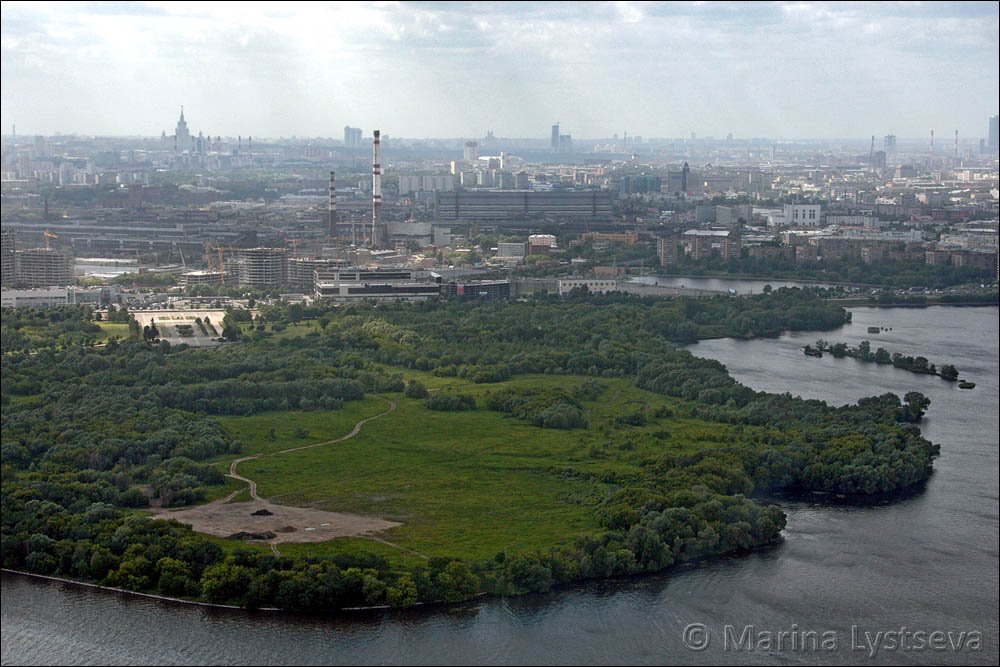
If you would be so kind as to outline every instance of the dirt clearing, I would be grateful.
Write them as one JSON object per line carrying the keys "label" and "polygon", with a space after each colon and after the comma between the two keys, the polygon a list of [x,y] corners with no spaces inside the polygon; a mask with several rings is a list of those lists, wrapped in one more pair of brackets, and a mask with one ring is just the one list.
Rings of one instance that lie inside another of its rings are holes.
{"label": "dirt clearing", "polygon": [[[191,526],[196,532],[226,538],[238,533],[274,533],[273,537],[260,540],[270,543],[289,543],[320,542],[342,537],[358,536],[387,530],[401,524],[373,517],[325,511],[316,509],[278,505],[262,500],[246,502],[228,503],[223,499],[189,509],[159,510],[154,513],[153,519],[173,519]],[[271,515],[252,515],[261,510],[267,510]]]}

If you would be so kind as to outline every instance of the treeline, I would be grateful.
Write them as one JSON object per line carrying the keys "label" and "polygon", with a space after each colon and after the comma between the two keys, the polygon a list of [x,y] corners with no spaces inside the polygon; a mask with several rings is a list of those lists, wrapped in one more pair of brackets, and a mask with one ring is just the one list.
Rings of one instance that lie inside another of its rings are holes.
{"label": "treeline", "polygon": [[[663,299],[637,297],[625,294],[580,295],[570,298],[549,297],[518,304],[487,303],[477,304],[427,302],[410,306],[382,304],[376,309],[362,303],[340,310],[341,317],[327,320],[322,339],[330,345],[359,348],[377,362],[485,383],[498,382],[518,375],[544,373],[621,377],[633,374],[640,366],[642,355],[655,354],[671,343],[694,341],[703,337],[732,336],[744,337],[776,336],[784,331],[827,330],[841,326],[848,318],[846,310],[823,299],[823,290],[785,288],[743,299],[730,297]],[[320,315],[320,324],[330,315]]]}
{"label": "treeline", "polygon": [[924,357],[907,355],[897,352],[890,352],[880,346],[872,353],[870,341],[862,341],[857,347],[851,347],[844,343],[830,343],[821,339],[816,342],[816,349],[829,353],[836,358],[850,357],[864,362],[885,365],[889,365],[918,374],[936,375],[948,381],[957,381],[959,377],[959,372],[953,364],[944,364],[939,368]]}
{"label": "treeline", "polygon": [[60,306],[43,308],[4,308],[0,320],[0,352],[5,353],[24,352],[43,347],[58,348],[87,346],[95,343],[102,332],[101,328],[93,322],[94,313],[89,306]]}
{"label": "treeline", "polygon": [[664,274],[700,275],[725,273],[741,276],[776,279],[797,280],[814,280],[835,283],[851,283],[877,285],[887,288],[906,288],[917,286],[939,289],[953,286],[996,281],[993,270],[971,267],[960,267],[949,265],[928,265],[921,259],[894,261],[889,260],[867,263],[860,259],[826,259],[818,263],[797,263],[793,260],[777,257],[752,257],[728,258],[716,257],[698,260],[683,255],[675,265],[660,268]]}
{"label": "treeline", "polygon": [[107,585],[251,608],[272,607],[305,612],[322,612],[351,607],[383,605],[406,607],[421,602],[459,603],[483,592],[505,595],[547,591],[556,585],[584,579],[660,571],[671,565],[774,542],[784,526],[784,515],[777,507],[762,507],[738,497],[718,498],[702,489],[693,489],[674,498],[675,507],[647,512],[647,524],[593,538],[581,538],[570,547],[542,552],[510,554],[500,553],[492,560],[472,565],[454,558],[436,557],[400,572],[391,570],[384,558],[369,553],[318,558],[289,558],[243,550],[226,556],[218,545],[199,536],[175,521],[154,521],[140,516],[127,516],[107,503],[93,502],[81,512],[71,513],[54,502],[8,498],[5,490],[5,520],[19,529],[3,535],[2,552],[4,567],[100,582]]}

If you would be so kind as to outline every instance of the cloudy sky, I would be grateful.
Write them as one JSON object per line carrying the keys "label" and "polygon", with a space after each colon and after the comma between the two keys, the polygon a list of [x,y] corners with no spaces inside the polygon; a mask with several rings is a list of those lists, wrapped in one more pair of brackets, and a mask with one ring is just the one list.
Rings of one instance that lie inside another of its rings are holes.
{"label": "cloudy sky", "polygon": [[650,137],[723,136],[787,138],[865,137],[893,132],[902,137],[941,136],[983,137],[999,103],[998,2],[815,3],[449,2],[302,3],[290,2],[11,2],[2,2],[2,132],[16,125],[19,134],[79,133],[109,135],[171,135],[181,104],[193,133],[271,137],[341,137],[344,124],[403,137],[481,137],[491,128],[497,136],[546,138],[553,122],[580,139],[625,133]]}

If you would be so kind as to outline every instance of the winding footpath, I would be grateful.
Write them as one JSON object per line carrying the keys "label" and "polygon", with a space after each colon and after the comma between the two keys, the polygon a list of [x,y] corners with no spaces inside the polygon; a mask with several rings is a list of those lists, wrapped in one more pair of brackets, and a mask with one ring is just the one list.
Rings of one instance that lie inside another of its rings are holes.
{"label": "winding footpath", "polygon": [[[268,456],[274,456],[342,442],[355,437],[360,431],[364,424],[370,421],[387,415],[396,409],[395,401],[385,399],[389,405],[388,409],[378,414],[368,417],[357,422],[351,431],[347,434],[338,438],[314,444],[281,450]],[[237,459],[231,462],[229,472],[226,476],[247,483],[252,500],[261,500],[257,493],[257,484],[253,480],[238,474],[236,470],[239,464],[246,461],[263,458],[266,454],[259,453]],[[226,498],[229,500],[241,491],[237,491]]]}
{"label": "winding footpath", "polygon": [[[257,485],[255,481],[238,473],[236,468],[243,462],[262,458],[266,456],[275,456],[343,442],[357,436],[366,422],[388,415],[396,409],[396,403],[389,399],[385,399],[389,406],[385,411],[358,421],[349,433],[338,438],[318,443],[281,450],[268,455],[260,453],[240,458],[231,462],[229,472],[226,476],[246,483],[252,500],[262,500],[257,493]],[[368,538],[394,548],[414,554],[422,558],[427,559],[426,555],[380,538],[370,537]],[[281,556],[276,544],[271,541],[270,547],[275,556]],[[226,503],[243,490],[237,490],[222,500]]]}

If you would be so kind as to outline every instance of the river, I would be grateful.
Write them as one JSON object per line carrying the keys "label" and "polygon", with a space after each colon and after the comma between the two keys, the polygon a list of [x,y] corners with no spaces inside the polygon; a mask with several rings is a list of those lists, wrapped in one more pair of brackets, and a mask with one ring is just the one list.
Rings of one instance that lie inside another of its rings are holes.
{"label": "river", "polygon": [[810,287],[829,288],[835,286],[828,283],[810,283],[782,280],[744,279],[701,277],[648,276],[632,278],[633,282],[653,285],[721,292],[732,292],[742,295],[763,293],[765,286],[769,285],[774,289],[785,287]]}
{"label": "river", "polygon": [[[690,347],[694,353],[723,361],[737,379],[757,389],[788,392],[841,404],[875,393],[919,390],[933,400],[923,433],[943,447],[927,486],[900,500],[860,507],[805,500],[781,501],[789,520],[782,544],[747,555],[639,579],[591,583],[540,596],[478,602],[457,608],[318,618],[284,614],[205,609],[5,575],[2,581],[2,663],[7,664],[466,664],[568,664],[591,663],[628,664],[996,664],[998,660],[998,523],[998,373],[998,308],[931,308],[921,309],[853,309],[854,323],[821,335],[830,342],[870,340],[873,348],[924,356],[936,364],[953,363],[977,388],[964,391],[940,379],[849,359],[805,358],[800,349],[821,334],[790,334],[774,340],[708,340]],[[693,650],[684,644],[703,641],[702,625],[710,642],[705,650]],[[891,331],[868,335],[867,326],[892,327]]]}

